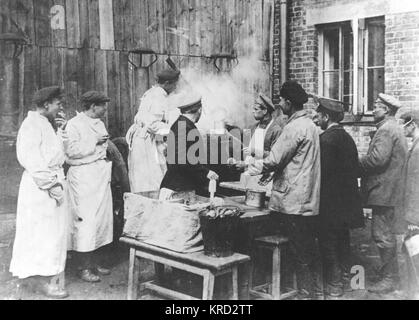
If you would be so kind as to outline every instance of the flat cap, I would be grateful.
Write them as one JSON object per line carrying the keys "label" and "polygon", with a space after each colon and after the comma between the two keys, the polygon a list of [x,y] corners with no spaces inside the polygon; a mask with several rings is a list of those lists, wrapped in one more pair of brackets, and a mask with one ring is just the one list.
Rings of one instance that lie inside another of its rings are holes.
{"label": "flat cap", "polygon": [[184,113],[196,111],[202,107],[202,97],[197,95],[191,95],[190,97],[185,99],[178,107],[181,113]]}
{"label": "flat cap", "polygon": [[38,105],[55,98],[60,98],[62,97],[64,93],[63,89],[58,86],[52,86],[50,87],[43,88],[35,92],[35,93],[33,97],[33,103]]}
{"label": "flat cap", "polygon": [[282,86],[280,90],[280,96],[288,100],[297,105],[302,105],[308,102],[308,95],[306,92],[298,82],[291,80],[285,82]]}
{"label": "flat cap", "polygon": [[99,104],[109,102],[110,100],[110,98],[103,93],[102,92],[94,91],[88,91],[81,96],[80,101],[83,103]]}
{"label": "flat cap", "polygon": [[271,99],[262,93],[260,93],[258,98],[257,101],[264,105],[268,110],[270,113],[274,112],[276,108]]}
{"label": "flat cap", "polygon": [[329,111],[337,113],[341,113],[344,112],[344,103],[340,101],[332,99],[325,98],[323,97],[318,97],[319,107],[321,107]]}
{"label": "flat cap", "polygon": [[390,95],[384,94],[385,93],[381,93],[378,95],[378,99],[384,104],[393,109],[397,110],[401,108],[402,106],[400,101],[396,98]]}
{"label": "flat cap", "polygon": [[160,81],[176,81],[178,80],[181,73],[179,70],[168,69],[164,69],[157,74],[157,79]]}

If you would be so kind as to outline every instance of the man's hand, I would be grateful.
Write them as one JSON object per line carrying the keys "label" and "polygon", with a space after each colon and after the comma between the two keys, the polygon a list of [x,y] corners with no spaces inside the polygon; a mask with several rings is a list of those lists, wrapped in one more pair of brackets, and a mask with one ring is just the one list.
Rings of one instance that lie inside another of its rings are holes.
{"label": "man's hand", "polygon": [[245,147],[244,149],[243,147],[243,152],[245,157],[252,156],[252,158],[255,154],[255,150],[254,147]]}
{"label": "man's hand", "polygon": [[101,135],[97,138],[98,140],[97,145],[102,145],[106,143],[109,139],[109,135]]}
{"label": "man's hand", "polygon": [[63,204],[64,200],[64,196],[63,187],[59,184],[48,190],[48,192],[50,197],[56,200],[57,204],[57,206],[61,206]]}
{"label": "man's hand", "polygon": [[272,181],[273,177],[274,174],[272,173],[268,173],[270,174],[264,174],[261,178],[258,183],[261,186],[266,186]]}
{"label": "man's hand", "polygon": [[57,128],[63,129],[64,131],[66,124],[67,126],[67,120],[60,118],[56,118],[55,121]]}
{"label": "man's hand", "polygon": [[213,171],[209,171],[208,175],[207,176],[208,179],[211,180],[219,180],[219,178],[218,174],[217,174]]}

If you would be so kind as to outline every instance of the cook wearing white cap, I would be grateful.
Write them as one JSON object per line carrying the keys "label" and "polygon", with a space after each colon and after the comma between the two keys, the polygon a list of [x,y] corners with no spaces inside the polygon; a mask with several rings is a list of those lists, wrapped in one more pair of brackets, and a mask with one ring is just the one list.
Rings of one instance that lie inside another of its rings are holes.
{"label": "cook wearing white cap", "polygon": [[394,116],[402,104],[395,97],[380,93],[375,103],[373,114],[378,129],[371,142],[367,155],[361,158],[360,162],[363,178],[363,190],[367,198],[366,205],[372,208],[372,234],[379,251],[382,263],[380,273],[382,277],[380,281],[367,290],[376,293],[384,293],[392,291],[396,288],[399,275],[397,257],[397,242],[395,234],[401,232],[394,223],[395,217],[400,214],[400,210],[394,210],[400,200],[400,193],[402,170],[406,159],[407,149],[407,142],[402,129],[398,124]]}

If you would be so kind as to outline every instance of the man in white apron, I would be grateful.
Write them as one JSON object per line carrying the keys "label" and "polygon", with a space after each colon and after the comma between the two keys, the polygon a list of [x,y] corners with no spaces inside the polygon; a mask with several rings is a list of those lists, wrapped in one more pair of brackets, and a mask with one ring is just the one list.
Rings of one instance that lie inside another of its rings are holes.
{"label": "man in white apron", "polygon": [[[248,147],[244,148],[244,154],[247,158],[243,161],[236,162],[234,159],[229,160],[229,163],[236,163],[236,168],[240,170],[244,170],[247,168],[249,160],[253,158],[258,159],[262,159],[268,155],[272,147],[275,143],[282,132],[282,128],[279,121],[271,115],[275,112],[275,107],[270,98],[263,94],[259,94],[259,96],[256,100],[253,109],[253,114],[257,123],[249,129],[247,129],[251,135],[251,139]],[[245,175],[244,179],[247,187],[257,187],[258,183],[262,176],[252,177]]]}
{"label": "man in white apron", "polygon": [[70,218],[69,249],[77,252],[76,256],[79,261],[79,275],[85,282],[100,282],[99,274],[106,275],[111,272],[99,265],[94,251],[113,242],[113,215],[112,200],[110,184],[112,163],[106,160],[106,153],[109,136],[104,124],[100,119],[106,114],[109,98],[103,94],[95,91],[91,91],[82,95],[81,102],[84,111],[68,122],[67,129],[68,140],[64,140],[67,162],[70,166],[68,173]]}
{"label": "man in white apron", "polygon": [[67,248],[67,217],[66,184],[62,167],[65,157],[61,138],[55,132],[52,124],[62,106],[61,102],[62,90],[58,87],[50,87],[42,89],[35,93],[33,101],[37,107],[36,111],[30,111],[27,117],[23,122],[18,134],[16,147],[18,161],[25,170],[20,185],[17,209],[16,232],[10,269],[11,273],[21,279],[32,278],[37,278],[41,285],[40,289],[46,295],[53,298],[64,298],[69,295],[56,279],[63,279]]}
{"label": "man in white apron", "polygon": [[169,69],[160,72],[157,76],[157,84],[150,89],[143,95],[134,123],[128,131],[126,137],[129,148],[128,162],[130,186],[133,193],[153,191],[159,190],[163,178],[167,170],[166,161],[164,154],[165,150],[165,144],[161,137],[168,134],[170,126],[179,116],[179,112],[177,108],[170,109],[169,102],[169,96],[176,88],[180,76],[180,72]]}

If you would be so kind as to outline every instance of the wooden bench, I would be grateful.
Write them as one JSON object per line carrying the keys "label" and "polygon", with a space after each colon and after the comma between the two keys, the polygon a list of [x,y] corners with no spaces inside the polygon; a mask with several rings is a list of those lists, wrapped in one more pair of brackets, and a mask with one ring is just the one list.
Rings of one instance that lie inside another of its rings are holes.
{"label": "wooden bench", "polygon": [[[137,290],[138,288],[140,271],[139,262],[141,258],[153,261],[156,264],[165,265],[199,275],[203,277],[203,285],[202,300],[212,300],[214,295],[214,291],[215,277],[228,273],[232,273],[233,300],[238,300],[238,269],[239,265],[250,261],[250,257],[246,255],[238,254],[237,253],[229,257],[223,258],[208,257],[202,252],[187,254],[179,253],[144,243],[134,239],[124,237],[119,240],[130,246],[128,289],[127,300],[136,300],[138,294]],[[199,300],[195,297],[188,295],[160,286],[154,281],[143,283],[145,288],[171,299],[188,300]]]}
{"label": "wooden bench", "polygon": [[[272,251],[272,283],[264,284],[253,288],[253,266],[251,269],[250,294],[258,298],[273,300],[282,300],[293,297],[297,294],[296,275],[294,274],[293,284],[294,288],[289,292],[285,293],[281,293],[281,247],[287,244],[289,240],[285,237],[276,235],[274,236],[268,236],[264,237],[256,238],[254,242],[256,247],[260,248],[264,248]],[[261,291],[269,288],[270,294]]]}

